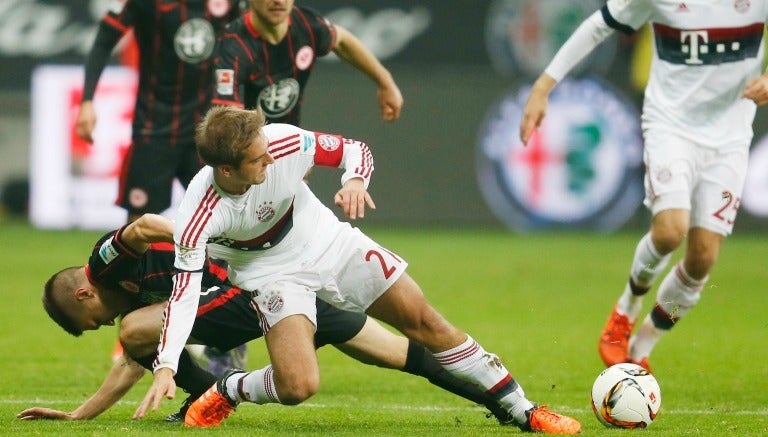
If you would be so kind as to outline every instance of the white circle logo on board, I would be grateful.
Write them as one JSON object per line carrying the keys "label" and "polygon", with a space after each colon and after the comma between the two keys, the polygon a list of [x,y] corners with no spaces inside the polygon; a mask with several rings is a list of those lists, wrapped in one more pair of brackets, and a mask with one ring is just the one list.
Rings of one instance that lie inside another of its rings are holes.
{"label": "white circle logo on board", "polygon": [[608,230],[620,227],[633,215],[643,199],[643,182],[642,143],[639,115],[631,103],[595,80],[564,80],[550,94],[547,117],[525,147],[519,139],[519,128],[523,110],[530,88],[526,86],[514,94],[508,95],[489,111],[480,131],[478,154],[478,178],[481,190],[489,207],[500,220],[513,230],[580,227]]}

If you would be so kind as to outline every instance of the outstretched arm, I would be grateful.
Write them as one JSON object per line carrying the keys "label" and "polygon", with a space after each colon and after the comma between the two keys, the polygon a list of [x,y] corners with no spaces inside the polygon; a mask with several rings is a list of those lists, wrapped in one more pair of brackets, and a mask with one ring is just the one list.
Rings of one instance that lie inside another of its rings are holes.
{"label": "outstretched arm", "polygon": [[383,120],[392,121],[398,119],[403,105],[403,98],[400,91],[391,74],[380,62],[367,47],[362,44],[351,32],[340,26],[334,25],[336,33],[336,41],[332,51],[343,60],[363,72],[378,85],[378,98]]}
{"label": "outstretched arm", "polygon": [[146,252],[151,244],[162,242],[173,243],[173,222],[169,219],[163,216],[155,214],[144,214],[133,222],[125,226],[118,231],[120,240],[138,253],[142,253]]}
{"label": "outstretched arm", "polygon": [[54,419],[61,420],[85,420],[94,418],[108,409],[123,397],[144,375],[145,369],[126,355],[123,355],[113,366],[100,387],[92,396],[72,412],[68,412],[42,407],[35,407],[23,410],[15,416],[22,420]]}
{"label": "outstretched arm", "polygon": [[562,46],[545,70],[535,83],[525,107],[520,127],[520,139],[526,145],[534,130],[539,127],[546,113],[548,97],[555,85],[567,75],[569,71],[593,50],[596,46],[613,33],[613,29],[607,24],[601,11],[597,11],[583,22]]}

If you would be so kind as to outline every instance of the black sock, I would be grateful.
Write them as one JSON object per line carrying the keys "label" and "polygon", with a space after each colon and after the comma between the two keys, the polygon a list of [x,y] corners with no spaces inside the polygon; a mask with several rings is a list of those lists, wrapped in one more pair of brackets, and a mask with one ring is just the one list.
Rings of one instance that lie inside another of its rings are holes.
{"label": "black sock", "polygon": [[[177,372],[174,378],[177,386],[190,394],[191,398],[195,399],[204,393],[210,387],[216,383],[217,379],[214,375],[200,367],[191,357],[186,349],[183,349],[179,358],[179,362]],[[134,360],[150,371],[152,370],[152,364],[156,358],[156,354],[152,354]]]}
{"label": "black sock", "polygon": [[406,363],[403,371],[412,374],[424,377],[435,385],[478,404],[484,404],[499,421],[504,422],[511,419],[509,413],[492,397],[481,390],[472,383],[457,378],[442,367],[434,357],[431,352],[419,343],[409,341]]}

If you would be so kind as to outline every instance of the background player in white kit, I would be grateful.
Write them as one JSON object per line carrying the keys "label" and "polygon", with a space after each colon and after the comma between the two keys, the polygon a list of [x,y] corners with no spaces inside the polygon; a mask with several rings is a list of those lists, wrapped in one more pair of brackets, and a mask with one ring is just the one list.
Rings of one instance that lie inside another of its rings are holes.
{"label": "background player in white kit", "polygon": [[[672,328],[699,300],[724,238],[732,232],[745,178],[756,105],[768,102],[768,78],[761,74],[763,55],[763,32],[768,13],[768,2],[761,0],[732,0],[715,2],[656,0],[608,0],[607,4],[583,22],[564,44],[534,85],[525,108],[520,129],[521,139],[525,144],[544,118],[549,93],[572,67],[615,30],[631,33],[649,22],[654,34],[654,55],[644,100],[642,122],[645,145],[645,204],[653,214],[650,230],[637,244],[628,282],[610,316],[599,341],[599,352],[606,365],[629,361],[639,363],[650,370],[648,357],[661,336]],[[642,298],[665,269],[673,252],[687,239],[685,256],[660,283],[655,305],[634,335],[630,337],[642,307]]]}
{"label": "background player in white kit", "polygon": [[272,365],[252,372],[232,371],[189,407],[185,422],[191,426],[216,426],[241,402],[297,404],[312,396],[319,388],[319,370],[313,340],[316,325],[315,296],[346,309],[364,312],[391,325],[428,348],[445,369],[456,376],[476,384],[509,410],[519,426],[525,430],[573,434],[581,431],[578,421],[532,404],[496,356],[485,351],[478,343],[444,319],[427,301],[417,284],[406,274],[406,262],[336,216],[318,200],[302,180],[312,165],[345,168],[335,202],[349,219],[363,218],[366,207],[376,207],[366,189],[373,169],[373,158],[367,146],[359,141],[307,131],[288,124],[264,125],[263,113],[232,107],[213,107],[198,127],[196,141],[201,158],[208,165],[192,180],[180,207],[175,225],[176,265],[175,286],[166,311],[153,384],[134,417],[142,417],[151,405],[156,410],[163,396],[172,397],[175,391],[173,376],[179,355],[191,329],[199,297],[201,273],[208,248],[209,255],[229,261],[230,280],[245,290],[252,290],[254,308],[263,329]]}

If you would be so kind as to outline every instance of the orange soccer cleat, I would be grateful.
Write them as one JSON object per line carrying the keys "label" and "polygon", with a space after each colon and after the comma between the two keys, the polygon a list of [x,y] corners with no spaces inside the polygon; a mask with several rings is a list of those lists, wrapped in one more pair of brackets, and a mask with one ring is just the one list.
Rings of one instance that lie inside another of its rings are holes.
{"label": "orange soccer cleat", "polygon": [[570,417],[553,412],[547,409],[545,404],[526,411],[526,415],[528,419],[528,423],[522,427],[525,431],[540,432],[548,434],[578,434],[581,430],[581,424],[577,420]]}
{"label": "orange soccer cleat", "polygon": [[232,369],[221,378],[201,396],[190,405],[186,413],[184,421],[186,426],[193,427],[209,427],[218,425],[234,411],[238,403],[226,394],[225,383],[228,378],[236,373],[245,373],[239,369]]}
{"label": "orange soccer cleat", "polygon": [[614,307],[601,335],[599,343],[599,352],[602,359],[606,366],[610,366],[628,361],[629,338],[634,327],[634,322],[630,322],[627,316],[618,313],[616,307]]}

